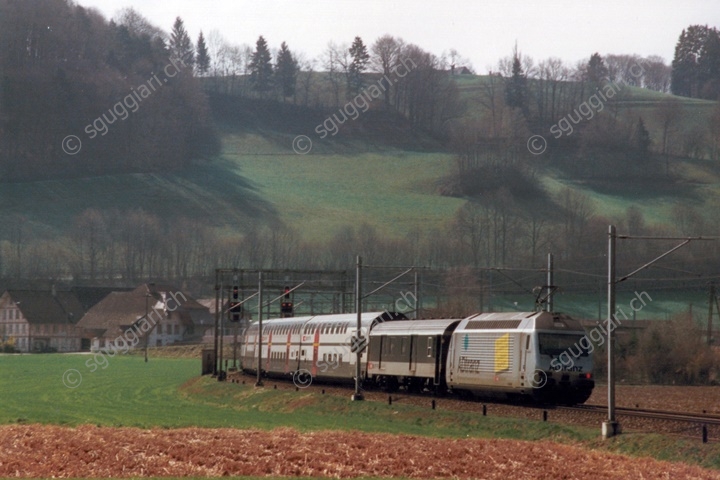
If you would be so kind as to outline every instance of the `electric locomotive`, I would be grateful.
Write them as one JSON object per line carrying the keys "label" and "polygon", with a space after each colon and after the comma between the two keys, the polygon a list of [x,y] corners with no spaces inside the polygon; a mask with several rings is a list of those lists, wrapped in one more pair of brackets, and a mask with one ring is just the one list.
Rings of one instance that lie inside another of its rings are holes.
{"label": "electric locomotive", "polygon": [[447,367],[447,385],[453,390],[466,391],[478,395],[502,395],[508,397],[527,396],[543,402],[577,404],[586,402],[594,387],[592,353],[582,345],[587,345],[585,332],[579,322],[566,315],[542,311],[538,312],[486,313],[469,317],[461,321],[453,331]]}

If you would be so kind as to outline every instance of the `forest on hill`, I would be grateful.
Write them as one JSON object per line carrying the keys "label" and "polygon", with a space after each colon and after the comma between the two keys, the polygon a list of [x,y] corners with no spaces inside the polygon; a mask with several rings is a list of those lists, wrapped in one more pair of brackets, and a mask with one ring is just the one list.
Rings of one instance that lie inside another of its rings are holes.
{"label": "forest on hill", "polygon": [[181,24],[170,37],[128,12],[116,22],[109,22],[96,12],[63,0],[29,1],[3,0],[0,4],[0,170],[0,181],[36,180],[46,178],[88,176],[115,173],[172,170],[182,168],[195,160],[216,154],[219,146],[205,96],[182,49],[188,38]]}

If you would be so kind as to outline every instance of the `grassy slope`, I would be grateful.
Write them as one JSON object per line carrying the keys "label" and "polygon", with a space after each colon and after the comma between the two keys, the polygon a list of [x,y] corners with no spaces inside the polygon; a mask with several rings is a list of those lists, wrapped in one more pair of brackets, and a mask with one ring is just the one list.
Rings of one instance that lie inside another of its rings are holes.
{"label": "grassy slope", "polygon": [[[566,186],[588,195],[595,202],[596,210],[606,216],[618,218],[623,217],[628,206],[635,205],[642,210],[648,222],[659,224],[668,222],[671,208],[679,203],[695,206],[708,213],[714,208],[714,200],[720,196],[720,168],[711,161],[683,159],[671,159],[672,169],[684,178],[683,185],[668,192],[657,192],[654,186],[639,186],[635,189],[625,189],[621,192],[595,190],[551,170],[541,170],[540,179],[547,191],[553,194]],[[619,91],[622,97],[619,113],[626,115],[630,118],[642,117],[654,143],[658,144],[662,136],[662,128],[657,107],[662,100],[674,97],[682,106],[682,117],[674,127],[675,142],[681,141],[683,132],[706,130],[709,117],[718,102],[673,96],[636,87],[623,86]],[[478,117],[483,108],[479,100],[488,81],[488,76],[460,76],[456,78],[461,94],[468,102],[467,117]],[[551,138],[551,132],[532,132]]]}
{"label": "grassy slope", "polygon": [[211,164],[197,165],[179,172],[171,173],[110,175],[97,177],[0,184],[0,219],[14,215],[24,216],[39,231],[45,230],[51,232],[64,231],[78,214],[88,208],[126,211],[140,208],[167,219],[182,217],[195,218],[219,225],[228,222],[251,219],[270,219],[275,216],[274,207],[259,195],[253,181],[237,174],[221,160]]}
{"label": "grassy slope", "polygon": [[[277,137],[271,140],[260,135],[230,132],[224,136],[224,157],[237,165],[241,174],[256,181],[262,193],[279,211],[282,219],[299,229],[309,239],[326,238],[327,233],[353,221],[367,221],[389,235],[401,234],[412,227],[441,226],[464,201],[440,197],[434,189],[434,181],[453,170],[452,158],[448,154],[415,152],[389,149],[367,152],[369,145],[361,144],[338,150],[337,141],[321,140],[312,136],[314,150],[307,156],[275,156],[253,155],[248,153],[278,151]],[[670,190],[656,191],[657,185],[641,185],[619,191],[593,189],[548,169],[540,171],[540,180],[551,194],[566,186],[587,194],[594,200],[597,211],[609,217],[620,218],[631,204],[640,207],[649,223],[666,223],[673,206],[679,203],[697,207],[702,211],[711,212],[713,200],[720,194],[720,170],[709,161],[673,159],[673,169],[683,177],[685,183]],[[654,140],[661,136],[656,106],[666,95],[633,87],[623,87],[622,109],[631,117],[642,116]],[[716,102],[679,98],[685,112],[677,131],[686,131],[703,128]],[[469,101],[468,117],[477,116],[481,108],[478,101],[488,77],[465,76],[456,77],[463,97]],[[280,142],[281,149],[293,141],[289,136]]]}
{"label": "grassy slope", "polygon": [[[288,426],[304,430],[341,429],[450,437],[507,438],[525,440],[551,440],[635,455],[693,463],[720,469],[720,453],[717,443],[697,448],[699,440],[680,440],[675,438],[641,434],[623,435],[609,441],[599,440],[599,428],[573,427],[547,422],[489,416],[483,417],[471,412],[452,412],[396,403],[392,406],[377,402],[352,402],[345,398],[304,391],[263,389],[218,382],[208,377],[199,377],[200,360],[153,358],[146,365],[140,356],[120,356],[109,359],[107,369],[91,372],[84,364],[94,358],[89,355],[0,355],[0,388],[3,392],[3,407],[0,411],[0,424],[20,422],[76,425],[95,424],[114,426],[165,427],[199,426],[203,427],[266,428]],[[69,369],[75,369],[82,374],[82,383],[72,390],[63,385],[62,376]]]}
{"label": "grassy slope", "polygon": [[[257,134],[226,134],[224,138],[224,158],[234,164],[236,173],[253,180],[261,197],[267,199],[279,213],[281,219],[302,232],[305,238],[313,240],[325,240],[342,226],[366,222],[391,235],[401,236],[414,227],[438,226],[452,216],[463,200],[438,196],[434,190],[434,183],[452,168],[452,160],[448,154],[413,152],[394,150],[380,152],[344,153],[324,153],[322,140],[314,139],[313,151],[308,155],[284,154],[267,155],[278,147]],[[288,137],[288,148],[293,139]]]}
{"label": "grassy slope", "polygon": [[[248,131],[242,126],[223,133],[223,155],[213,163],[197,165],[182,172],[150,174],[114,175],[92,178],[5,184],[0,187],[0,220],[12,214],[25,215],[37,231],[52,234],[65,229],[77,214],[90,207],[125,210],[141,207],[164,218],[182,216],[201,219],[242,231],[255,222],[268,222],[279,218],[296,228],[309,240],[324,239],[343,226],[364,221],[374,225],[385,235],[402,235],[413,228],[441,227],[464,201],[436,194],[435,182],[453,169],[452,155],[420,149],[388,148],[367,138],[359,140],[350,134],[321,140],[312,132],[315,118],[306,130],[313,142],[313,151],[307,155],[295,155],[291,148],[294,135],[270,131]],[[594,190],[549,170],[541,171],[541,181],[551,193],[567,185],[589,194],[596,202],[597,211],[619,218],[632,203],[641,207],[650,223],[666,222],[670,208],[679,202],[710,211],[712,202],[720,193],[720,180],[716,166],[707,161],[684,161],[677,167],[689,183],[688,188],[662,194],[644,186],[632,193]],[[658,123],[654,109],[663,94],[627,87],[626,109],[644,117],[653,138],[659,138]],[[715,102],[681,99],[686,112],[680,130],[701,128]],[[488,77],[466,76],[458,78],[461,94],[469,100],[468,117],[477,115],[480,107],[477,100]],[[342,131],[364,128],[358,120],[344,126]],[[391,129],[385,136],[396,136],[397,132]],[[375,134],[382,140],[382,127]]]}

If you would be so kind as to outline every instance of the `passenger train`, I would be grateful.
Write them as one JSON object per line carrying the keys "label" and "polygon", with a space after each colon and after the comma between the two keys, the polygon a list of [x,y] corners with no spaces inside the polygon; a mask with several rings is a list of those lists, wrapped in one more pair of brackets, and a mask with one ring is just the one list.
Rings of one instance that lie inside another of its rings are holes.
{"label": "passenger train", "polygon": [[[544,312],[478,313],[463,319],[409,320],[400,314],[373,312],[361,314],[361,348],[367,346],[361,357],[361,378],[366,387],[381,387],[391,392],[400,388],[418,392],[427,390],[439,393],[450,392],[487,397],[526,398],[549,403],[580,404],[588,399],[594,387],[592,354],[588,351],[576,348],[585,333],[579,322],[566,315]],[[357,336],[357,315],[353,313],[263,320],[261,363],[262,374],[268,376],[296,375],[301,372],[312,380],[342,382],[354,382],[357,357],[352,346]],[[255,322],[245,332],[241,349],[243,371],[257,373],[259,323]],[[569,351],[576,355],[571,364],[564,359],[570,358]]]}

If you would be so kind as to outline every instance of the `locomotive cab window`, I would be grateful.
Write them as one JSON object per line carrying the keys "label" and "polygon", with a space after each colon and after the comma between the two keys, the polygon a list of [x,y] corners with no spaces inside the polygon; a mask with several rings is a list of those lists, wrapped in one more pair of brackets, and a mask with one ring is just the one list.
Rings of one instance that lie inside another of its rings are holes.
{"label": "locomotive cab window", "polygon": [[573,351],[582,351],[581,356],[588,356],[589,352],[585,349],[582,348],[580,341],[583,337],[579,335],[547,333],[538,333],[539,351],[541,355],[545,355],[558,356],[573,349]]}

